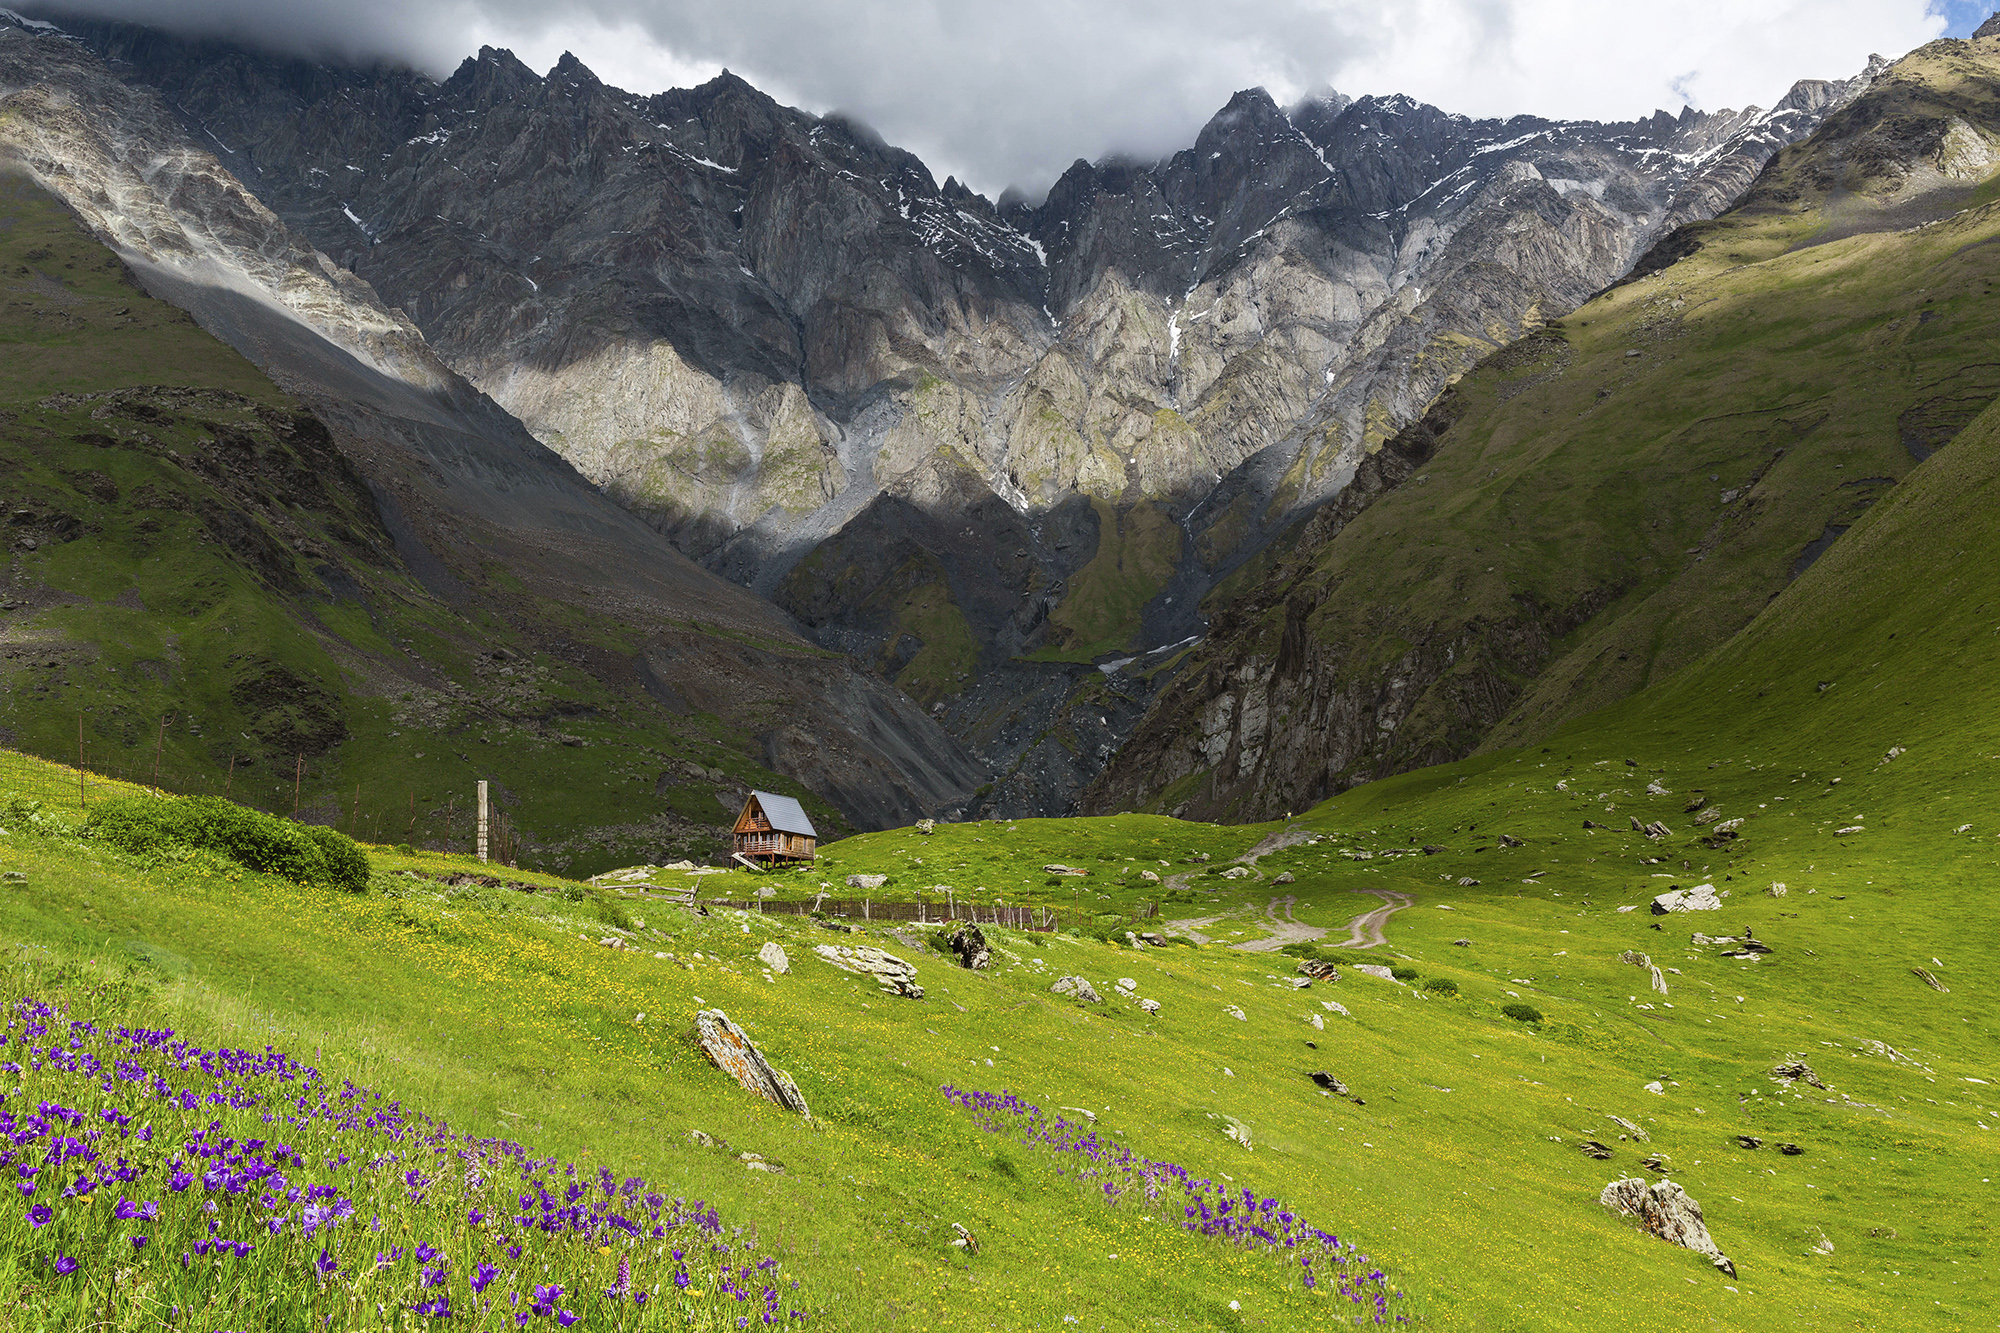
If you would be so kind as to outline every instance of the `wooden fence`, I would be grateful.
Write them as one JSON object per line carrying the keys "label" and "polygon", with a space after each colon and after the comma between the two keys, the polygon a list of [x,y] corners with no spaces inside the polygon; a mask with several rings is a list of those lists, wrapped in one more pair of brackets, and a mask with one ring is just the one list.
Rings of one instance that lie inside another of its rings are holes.
{"label": "wooden fence", "polygon": [[828,917],[941,925],[953,919],[1029,931],[1053,931],[1059,928],[1059,916],[1054,908],[919,899],[915,902],[877,901],[870,899],[840,899],[822,898],[794,901],[701,899],[704,906],[777,914],[808,915],[818,911]]}

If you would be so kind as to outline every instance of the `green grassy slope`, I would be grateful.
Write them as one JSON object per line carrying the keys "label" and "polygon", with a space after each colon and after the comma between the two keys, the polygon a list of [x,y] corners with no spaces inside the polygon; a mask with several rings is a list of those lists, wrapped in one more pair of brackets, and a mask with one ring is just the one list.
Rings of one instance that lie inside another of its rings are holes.
{"label": "green grassy slope", "polygon": [[[1087,810],[1185,807],[1193,816],[1253,818],[1302,807],[1332,789],[1493,745],[1521,744],[1667,677],[1745,626],[1819,550],[2000,393],[1993,283],[2000,278],[2000,188],[1991,157],[1952,153],[1952,133],[2000,144],[2000,41],[1937,43],[1900,61],[1868,95],[1778,158],[1731,213],[1678,235],[1667,249],[1681,260],[1602,295],[1551,328],[1495,355],[1451,390],[1419,428],[1413,475],[1342,526],[1326,520],[1258,586],[1218,612],[1201,658],[1166,695],[1086,803]],[[1201,743],[1205,704],[1231,694],[1241,718],[1261,690],[1271,717],[1307,718],[1307,726],[1272,727],[1268,746],[1236,724],[1236,747]]]}
{"label": "green grassy slope", "polygon": [[[468,805],[476,778],[490,777],[513,826],[531,837],[530,856],[585,873],[624,861],[712,852],[729,814],[711,793],[751,785],[803,794],[801,787],[766,770],[736,726],[703,714],[680,716],[595,668],[631,662],[648,641],[641,626],[507,588],[502,571],[486,604],[460,610],[428,594],[402,565],[367,488],[317,420],[175,308],[146,297],[61,206],[21,177],[0,175],[0,457],[9,566],[0,606],[0,737],[26,750],[75,758],[80,738],[87,766],[165,781],[181,789],[218,790],[289,813],[298,782],[305,811],[382,840],[469,845]],[[837,831],[840,817],[815,800],[814,811]]]}
{"label": "green grassy slope", "polygon": [[[1991,410],[1908,477],[1742,633],[1670,682],[1530,746],[1399,776],[1340,795],[1283,828],[1198,825],[1147,816],[970,824],[856,836],[808,875],[771,880],[787,899],[856,871],[890,875],[876,895],[1053,904],[1091,928],[1163,899],[1168,932],[1208,943],[1147,950],[994,929],[996,968],[977,977],[951,968],[921,928],[852,923],[918,968],[926,1000],[889,999],[809,956],[815,942],[859,942],[793,917],[718,912],[704,919],[591,889],[577,902],[383,877],[365,899],[316,893],[247,876],[229,884],[13,831],[0,858],[29,875],[0,902],[30,985],[60,959],[131,973],[139,1007],[215,1036],[281,1038],[478,1127],[631,1166],[750,1216],[806,1281],[822,1325],[859,1328],[1326,1328],[1330,1310],[1250,1257],[1174,1231],[1135,1201],[1109,1206],[1056,1171],[1070,1164],[978,1132],[936,1094],[939,1084],[1014,1090],[1047,1107],[1089,1107],[1115,1142],[1268,1192],[1367,1249],[1407,1287],[1418,1324],[1450,1329],[1981,1328],[1994,1309],[1992,1181],[2000,1177],[2000,1076],[1989,995],[2000,978],[1983,920],[1995,867],[1996,642],[2000,410]],[[825,1124],[815,1131],[751,1102],[699,1059],[687,1029],[699,1005],[723,1006],[796,1078]],[[1702,1206],[1735,1280],[1599,1208],[1598,1191],[1656,1157]],[[1290,957],[1228,948],[1306,925],[1352,962],[1341,925],[1383,894],[1409,896],[1371,960],[1411,969],[1406,987],[1356,972],[1294,990]],[[1652,895],[1701,882],[1728,894],[1723,911],[1653,917]],[[685,1139],[695,1127],[785,1165],[776,1179]],[[1108,1003],[1081,1007],[1048,991],[1067,972],[1089,977]],[[1750,962],[1692,936],[1741,936],[1746,927],[1774,951]],[[764,980],[754,954],[774,938],[791,952],[793,974]],[[1775,1079],[1774,1066],[1802,1056],[1826,1087]],[[9,758],[0,785],[63,789]],[[1234,859],[1278,832],[1284,843],[1233,879]],[[1164,1007],[1150,1016],[1111,987],[1121,976]],[[1320,1095],[1313,1070],[1340,1077],[1361,1102]],[[949,1247],[952,1221],[982,1238],[977,1257]],[[1624,952],[1643,952],[1664,970],[1664,996]],[[737,897],[763,881],[732,874],[707,887]],[[382,870],[441,868],[437,858],[382,858]],[[1249,1151],[1223,1134],[1228,1116],[1250,1127]],[[617,926],[637,947],[611,951],[595,942]],[[1672,830],[1657,842],[1629,829],[1632,817]],[[1080,879],[1042,871],[1056,860],[1091,871]]]}

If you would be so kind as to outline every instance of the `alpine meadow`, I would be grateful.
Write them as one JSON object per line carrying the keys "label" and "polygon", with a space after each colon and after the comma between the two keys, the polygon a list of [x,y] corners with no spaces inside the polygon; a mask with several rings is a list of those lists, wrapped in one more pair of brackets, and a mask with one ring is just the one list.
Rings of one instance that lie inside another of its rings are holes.
{"label": "alpine meadow", "polygon": [[1986,915],[2000,844],[2000,16],[1746,107],[1615,121],[1468,117],[1400,95],[1238,93],[1177,152],[1108,154],[991,201],[846,113],[786,107],[739,73],[648,95],[486,45],[450,73],[225,30],[199,3],[142,27],[113,2],[0,8],[0,1157],[0,1330],[838,1330],[1979,1330],[2000,1312],[2000,940]]}

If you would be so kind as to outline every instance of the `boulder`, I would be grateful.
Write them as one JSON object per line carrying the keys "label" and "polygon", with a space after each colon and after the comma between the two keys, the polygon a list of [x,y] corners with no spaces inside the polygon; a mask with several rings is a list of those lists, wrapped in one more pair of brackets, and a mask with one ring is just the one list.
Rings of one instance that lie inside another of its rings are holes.
{"label": "boulder", "polygon": [[1825,1090],[1826,1086],[1811,1067],[1804,1059],[1796,1055],[1788,1055],[1785,1061],[1772,1068],[1771,1073],[1774,1078],[1786,1081],[1803,1081],[1816,1088]]}
{"label": "boulder", "polygon": [[790,970],[788,958],[783,948],[775,941],[768,941],[761,946],[757,956],[767,969],[776,974],[788,974]]}
{"label": "boulder", "polygon": [[1723,812],[1719,806],[1708,806],[1695,814],[1692,819],[1692,823],[1697,826],[1705,826],[1712,823],[1721,818]]}
{"label": "boulder", "polygon": [[1700,1205],[1677,1184],[1664,1179],[1649,1186],[1643,1179],[1629,1178],[1610,1182],[1599,1195],[1601,1204],[1624,1215],[1636,1217],[1647,1231],[1659,1238],[1709,1257],[1717,1268],[1733,1278],[1737,1274],[1734,1265],[1721,1253],[1705,1225]]}
{"label": "boulder", "polygon": [[865,890],[874,890],[882,888],[887,882],[887,875],[853,874],[847,876],[845,883],[847,887]]}
{"label": "boulder", "polygon": [[730,1020],[723,1010],[699,1010],[696,1020],[696,1037],[703,1051],[717,1066],[735,1077],[741,1086],[782,1108],[810,1118],[809,1108],[796,1084],[787,1073],[772,1066],[740,1027]]}
{"label": "boulder", "polygon": [[1354,969],[1359,972],[1399,984],[1403,984],[1394,977],[1392,970],[1387,966],[1368,964],[1354,964]]}
{"label": "boulder", "polygon": [[1762,1147],[1763,1141],[1760,1137],[1751,1135],[1738,1135],[1735,1141],[1745,1150],[1754,1150]]}
{"label": "boulder", "polygon": [[1781,1154],[1789,1156],[1801,1155],[1804,1151],[1797,1143],[1785,1142],[1777,1145]]}
{"label": "boulder", "polygon": [[868,946],[815,945],[815,952],[828,963],[844,971],[871,976],[877,981],[884,993],[919,999],[923,998],[923,988],[915,982],[916,969],[907,962],[879,948]]}
{"label": "boulder", "polygon": [[1472,943],[1469,938],[1458,938],[1451,942],[1455,947],[1470,947]]}
{"label": "boulder", "polygon": [[1421,848],[1423,855],[1434,855],[1443,853],[1449,849],[1441,845],[1427,844]]}
{"label": "boulder", "polygon": [[1139,878],[1143,881],[1149,883],[1156,884],[1160,883],[1160,876],[1155,872],[1149,869],[1144,869],[1139,872]]}
{"label": "boulder", "polygon": [[1672,836],[1670,829],[1661,822],[1655,821],[1644,825],[1641,830],[1648,838],[1656,841],[1666,839]]}
{"label": "boulder", "polygon": [[1159,1001],[1148,998],[1137,999],[1137,1005],[1145,1012],[1149,1014],[1157,1014],[1162,1007]]}
{"label": "boulder", "polygon": [[1082,876],[1088,874],[1086,870],[1069,866],[1059,863],[1055,863],[1042,866],[1044,872],[1051,875],[1066,876]]}
{"label": "boulder", "polygon": [[1654,915],[1664,915],[1671,912],[1719,910],[1722,904],[1712,883],[1705,883],[1686,890],[1675,888],[1652,899],[1651,910]]}
{"label": "boulder", "polygon": [[991,957],[989,948],[978,925],[973,923],[960,923],[947,935],[945,943],[955,956],[962,967],[972,970],[982,970],[989,966]]}
{"label": "boulder", "polygon": [[929,818],[918,820],[914,826],[919,834],[927,836],[934,834],[936,826],[936,821]]}
{"label": "boulder", "polygon": [[1607,1114],[1607,1118],[1624,1130],[1633,1138],[1641,1142],[1650,1142],[1650,1136],[1648,1132],[1631,1121],[1614,1114]]}
{"label": "boulder", "polygon": [[1279,885],[1295,883],[1295,877],[1293,873],[1289,871],[1285,871],[1276,876],[1272,882]]}
{"label": "boulder", "polygon": [[1498,837],[1499,844],[1504,847],[1520,847],[1525,846],[1525,842],[1517,837],[1502,833]]}
{"label": "boulder", "polygon": [[1059,977],[1050,989],[1055,994],[1069,996],[1080,1002],[1095,1004],[1102,1003],[1102,999],[1085,977],[1074,975]]}
{"label": "boulder", "polygon": [[1613,1156],[1613,1150],[1608,1146],[1595,1140],[1587,1139],[1579,1143],[1579,1148],[1586,1155],[1597,1160],[1606,1160]]}
{"label": "boulder", "polygon": [[1248,877],[1253,873],[1247,867],[1239,866],[1234,866],[1222,872],[1223,877],[1229,879],[1239,879]]}
{"label": "boulder", "polygon": [[1196,863],[1205,863],[1211,860],[1211,854],[1206,852],[1201,852],[1190,857],[1190,861]]}
{"label": "boulder", "polygon": [[1319,960],[1305,960],[1298,965],[1297,971],[1307,977],[1327,981],[1339,981],[1339,972],[1333,963]]}
{"label": "boulder", "polygon": [[1168,946],[1168,940],[1163,936],[1155,932],[1140,932],[1137,937],[1149,946],[1163,948]]}
{"label": "boulder", "polygon": [[1122,992],[1128,992],[1136,990],[1137,984],[1136,978],[1122,977],[1114,983],[1116,988]]}
{"label": "boulder", "polygon": [[1653,988],[1663,995],[1668,994],[1668,989],[1660,969],[1653,963],[1648,955],[1631,950],[1627,950],[1620,955],[1620,961],[1648,970]]}

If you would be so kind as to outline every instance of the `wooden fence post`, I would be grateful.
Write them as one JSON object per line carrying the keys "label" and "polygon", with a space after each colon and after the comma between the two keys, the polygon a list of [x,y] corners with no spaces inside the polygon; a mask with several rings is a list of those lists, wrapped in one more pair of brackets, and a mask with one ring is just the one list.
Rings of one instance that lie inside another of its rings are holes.
{"label": "wooden fence post", "polygon": [[79,803],[80,809],[86,807],[85,769],[84,764],[85,760],[83,714],[79,710],[78,719],[78,753]]}
{"label": "wooden fence post", "polygon": [[478,810],[477,814],[476,853],[479,861],[485,863],[488,859],[489,807],[489,795],[488,780],[479,779],[477,785]]}

